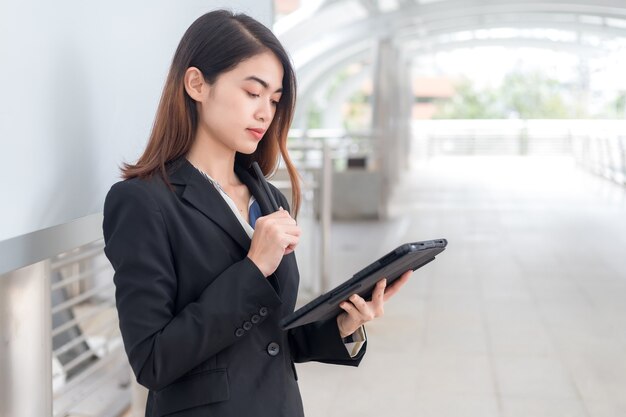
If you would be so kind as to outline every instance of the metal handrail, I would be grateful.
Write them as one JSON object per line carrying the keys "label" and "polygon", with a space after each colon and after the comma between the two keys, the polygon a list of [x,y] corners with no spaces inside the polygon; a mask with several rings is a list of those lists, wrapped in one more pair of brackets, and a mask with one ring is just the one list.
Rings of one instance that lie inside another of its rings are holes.
{"label": "metal handrail", "polygon": [[[56,349],[52,353],[56,356],[65,353],[80,343],[88,341],[88,336],[84,334],[82,336],[78,337]],[[103,333],[117,327],[119,322],[116,319],[105,322],[94,330],[95,333]]]}
{"label": "metal handrail", "polygon": [[[61,279],[50,285],[50,293],[55,295],[56,302],[50,307],[50,313],[56,320],[64,320],[50,331],[53,342],[52,356],[63,362],[53,374],[55,381],[60,378],[60,386],[55,385],[53,396],[53,414],[60,417],[71,411],[78,402],[69,397],[80,395],[82,404],[92,404],[97,407],[97,401],[94,396],[93,403],[86,396],[98,393],[107,376],[112,376],[110,365],[129,366],[123,353],[121,337],[115,330],[118,323],[116,316],[109,318],[102,315],[115,309],[113,291],[112,269],[108,261],[100,259],[103,255],[103,240],[100,240],[58,255],[51,262],[51,274],[60,275]],[[116,398],[117,406],[123,405],[128,399]],[[67,286],[76,283],[83,284],[75,288]],[[55,341],[63,345],[54,346]]]}
{"label": "metal handrail", "polygon": [[57,260],[51,263],[51,270],[58,270],[69,265],[73,264],[93,258],[102,254],[103,240],[98,240],[87,246],[94,246],[91,248],[82,250],[78,252],[75,252],[78,248],[73,251],[68,252],[59,256]]}
{"label": "metal handrail", "polygon": [[89,271],[69,277],[55,283],[51,286],[51,290],[54,291],[63,287],[82,280],[92,277],[96,273],[102,272],[106,270],[112,270],[111,264],[105,264],[90,271]]}
{"label": "metal handrail", "polygon": [[114,302],[110,302],[106,303],[101,303],[101,305],[86,313],[67,321],[61,325],[53,328],[51,333],[53,337],[58,336],[60,334],[77,325],[85,322],[86,320],[91,319],[106,310],[114,306]]}
{"label": "metal handrail", "polygon": [[[109,352],[109,354],[99,360],[85,370],[79,375],[73,379],[54,393],[54,397],[59,397],[75,388],[96,372],[104,367],[117,358],[114,356],[119,353],[121,357],[123,352],[122,345],[118,345]],[[67,409],[63,410],[55,410],[55,416],[68,411]]]}
{"label": "metal handrail", "polygon": [[111,281],[110,283],[106,283],[85,292],[80,295],[73,298],[57,306],[52,309],[52,314],[56,314],[71,307],[75,306],[79,304],[83,301],[88,299],[96,295],[114,287],[114,285]]}

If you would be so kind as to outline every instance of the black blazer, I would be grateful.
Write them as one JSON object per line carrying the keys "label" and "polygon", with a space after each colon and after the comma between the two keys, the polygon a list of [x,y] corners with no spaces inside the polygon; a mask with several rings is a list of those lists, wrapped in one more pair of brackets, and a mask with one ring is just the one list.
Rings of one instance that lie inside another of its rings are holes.
{"label": "black blazer", "polygon": [[[350,357],[340,337],[335,319],[283,331],[279,326],[280,319],[294,310],[299,282],[299,275],[294,253],[285,256],[274,274],[267,279],[247,256],[251,241],[234,214],[217,190],[183,157],[168,165],[173,192],[157,174],[150,179],[131,179],[114,184],[105,199],[103,228],[106,254],[115,270],[116,301],[124,347],[138,382],[149,389],[146,417],[177,416],[193,417],[234,416],[303,416],[294,362],[312,361],[357,366],[365,353],[365,345],[354,359]],[[269,202],[252,171],[235,165],[236,174],[258,201],[264,216],[271,211]],[[271,185],[275,199],[288,210],[287,198]]]}

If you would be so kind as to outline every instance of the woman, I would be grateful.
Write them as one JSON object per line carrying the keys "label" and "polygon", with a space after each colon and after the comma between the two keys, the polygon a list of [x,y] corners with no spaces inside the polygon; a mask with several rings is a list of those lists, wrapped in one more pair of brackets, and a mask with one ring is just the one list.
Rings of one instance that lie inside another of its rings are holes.
{"label": "woman", "polygon": [[385,292],[385,280],[379,281],[371,302],[354,295],[341,305],[345,312],[335,318],[283,332],[278,321],[294,310],[299,278],[294,252],[301,234],[283,194],[271,186],[271,192],[282,207],[273,214],[268,199],[249,165],[256,160],[266,175],[275,170],[280,152],[291,177],[294,214],[300,202],[297,174],[287,154],[286,141],[295,103],[295,76],[286,53],[270,30],[246,15],[220,10],[201,16],[186,31],[175,53],[146,150],[136,163],[123,166],[123,181],[113,185],[106,198],[104,210],[105,252],[115,269],[116,301],[125,349],[138,382],[149,389],[145,416],[303,416],[294,362],[312,361],[357,366],[365,353],[362,324],[383,313],[383,303],[409,278],[410,271]]}

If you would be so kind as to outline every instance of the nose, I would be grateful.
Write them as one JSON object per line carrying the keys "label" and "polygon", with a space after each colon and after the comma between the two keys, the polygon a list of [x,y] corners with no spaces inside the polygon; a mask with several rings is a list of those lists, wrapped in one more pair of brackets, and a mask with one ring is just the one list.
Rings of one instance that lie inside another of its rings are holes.
{"label": "nose", "polygon": [[270,100],[260,100],[260,104],[261,103],[257,109],[256,115],[256,119],[263,122],[269,121],[272,119],[274,112],[274,108],[272,105]]}

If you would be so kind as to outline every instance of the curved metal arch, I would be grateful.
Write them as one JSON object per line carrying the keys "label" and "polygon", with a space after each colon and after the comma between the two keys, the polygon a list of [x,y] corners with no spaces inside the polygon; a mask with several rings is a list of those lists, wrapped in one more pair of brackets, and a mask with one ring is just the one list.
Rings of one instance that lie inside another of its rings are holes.
{"label": "curved metal arch", "polygon": [[[326,0],[317,5],[318,10],[323,10],[329,6],[339,4],[344,2],[347,0]],[[421,0],[398,0],[399,7],[393,10],[398,10],[404,7],[409,7],[413,6]],[[590,1],[585,1],[581,2],[591,5],[595,5],[596,4]],[[432,1],[426,4],[441,3],[441,1]],[[615,1],[612,4],[620,6],[621,4]],[[362,3],[364,0],[357,0]],[[378,9],[378,13],[382,10]]]}
{"label": "curved metal arch", "polygon": [[372,53],[371,42],[368,42],[367,46],[363,48],[356,48],[348,53],[325,57],[326,65],[318,69],[315,74],[303,79],[298,75],[298,103],[294,120],[294,127],[303,127],[305,122],[304,118],[314,98],[315,92],[323,90],[335,74],[347,66],[359,62],[364,62],[372,57]]}
{"label": "curved metal arch", "polygon": [[[349,49],[336,49],[326,54],[315,67],[313,71],[304,71],[300,67],[299,72],[300,84],[302,91],[306,91],[311,84],[311,80],[317,78],[322,74],[333,73],[333,67],[337,65],[344,66],[352,59],[354,49],[357,48],[356,55],[360,55],[360,51],[366,52],[367,49],[371,48],[371,43],[365,42],[366,43],[355,44],[351,45]],[[418,33],[414,34],[414,38],[409,37],[407,33],[401,42],[397,42],[402,46],[418,41],[424,40],[424,42],[434,41],[435,37],[443,34],[454,33],[444,29],[441,33],[431,32],[431,36],[422,36]],[[517,29],[533,29],[531,24],[522,23],[510,27]],[[484,28],[486,27],[478,26],[461,26],[460,30],[468,30]],[[580,48],[581,51],[589,51],[589,46],[577,43],[575,48]],[[561,45],[559,44],[551,43],[555,41],[546,40],[545,42],[551,49],[555,45]],[[567,48],[568,52],[573,52],[569,47],[558,48],[563,49]],[[534,40],[527,38],[518,38],[521,39],[528,39],[529,44]],[[493,24],[494,28],[500,26]],[[433,48],[432,43],[429,48]],[[519,39],[517,38],[508,38],[511,39]],[[496,37],[493,41],[497,41]],[[444,48],[449,50],[449,47]],[[345,59],[346,55],[349,58]]]}
{"label": "curved metal arch", "polygon": [[[626,4],[618,0],[599,0],[592,2],[588,0],[501,0],[497,3],[486,3],[480,0],[443,0],[438,2],[423,4],[414,3],[410,6],[385,13],[373,15],[368,18],[357,21],[347,26],[351,27],[360,26],[369,31],[373,27],[381,25],[376,22],[383,22],[382,26],[396,27],[403,26],[402,22],[409,20],[409,24],[425,24],[436,21],[463,18],[461,17],[529,13],[542,13],[546,15],[588,15],[612,18],[626,18]],[[303,30],[300,26],[299,31],[309,34],[308,39],[298,39],[288,31],[279,35],[293,51],[309,43],[318,41],[321,37],[315,30],[316,23],[314,18],[307,21],[302,21],[301,25],[309,26],[311,30]],[[335,37],[348,28],[342,27],[327,36]],[[378,31],[374,35],[382,33]]]}
{"label": "curved metal arch", "polygon": [[[442,43],[438,43],[430,45],[419,45],[407,46],[403,51],[404,55],[408,57],[413,54],[425,52],[432,53],[443,51],[468,48],[496,46],[515,47],[531,47],[541,49],[548,49],[572,53],[578,53],[582,51],[588,58],[598,54],[597,49],[591,46],[575,46],[565,42],[539,40],[524,38],[509,38],[507,39],[474,39]],[[325,80],[340,70],[353,63],[365,63],[366,67],[372,64],[364,62],[371,55],[371,51],[367,49],[363,49],[345,57],[335,66],[331,66],[323,73],[319,74],[318,78],[313,81],[315,87],[321,87],[320,81]],[[309,95],[310,90],[302,89],[300,91],[301,96],[298,100],[302,100]]]}
{"label": "curved metal arch", "polygon": [[[393,38],[395,32],[416,24],[427,26],[435,22],[450,21],[454,19],[480,18],[487,15],[491,16],[495,19],[498,15],[510,15],[516,13],[539,13],[545,16],[571,14],[575,16],[583,14],[604,17],[626,17],[626,5],[622,6],[616,0],[599,0],[591,4],[586,0],[570,0],[566,1],[551,0],[504,0],[497,4],[485,4],[478,1],[444,0],[436,3],[422,4],[416,4],[356,22],[314,41],[326,43],[322,51],[298,63],[297,67],[305,73],[315,66],[318,57],[325,56],[325,51],[340,49],[351,44],[356,40],[361,40],[365,38],[376,38],[381,36]],[[581,23],[581,29],[585,29],[585,24]],[[452,24],[449,31],[455,31]]]}
{"label": "curved metal arch", "polygon": [[571,31],[577,33],[587,33],[607,37],[622,37],[626,38],[626,28],[621,28],[610,26],[604,26],[572,20],[568,21],[551,19],[547,16],[533,14],[526,16],[509,16],[511,17],[500,16],[492,21],[486,21],[482,18],[473,19],[451,20],[417,28],[413,26],[400,29],[397,30],[394,39],[400,43],[407,38],[436,36],[466,31],[472,31],[484,29],[510,28],[513,29],[553,29]]}
{"label": "curved metal arch", "polygon": [[[348,25],[334,32],[315,39],[319,49],[309,59],[296,62],[300,87],[299,109],[305,109],[309,107],[314,91],[321,87],[323,78],[328,77],[352,62],[365,60],[372,52],[372,42],[383,36],[393,38],[401,45],[422,38],[432,38],[433,34],[439,35],[467,30],[484,28],[484,22],[507,21],[512,28],[531,28],[536,24],[545,29],[550,27],[606,36],[622,36],[626,31],[619,28],[596,25],[580,21],[581,16],[614,17],[626,17],[626,6],[615,0],[599,0],[592,3],[587,0],[503,0],[497,4],[487,4],[479,0],[443,0],[437,3],[421,4],[412,4],[387,13],[381,13]],[[506,40],[485,40],[473,45],[513,44],[517,46],[529,45],[571,52],[590,51],[587,45],[573,45],[560,42],[511,38]],[[439,48],[447,50],[467,46],[466,42],[448,42]],[[290,44],[289,31],[280,36],[286,38],[283,43]],[[425,48],[409,46],[409,51],[418,52]],[[439,46],[431,44],[427,50],[432,51],[438,50]],[[517,18],[516,22],[510,22],[513,16]]]}
{"label": "curved metal arch", "polygon": [[[298,69],[299,89],[301,95],[306,97],[310,88],[318,83],[314,82],[322,77],[327,77],[337,71],[336,67],[343,67],[352,62],[363,59],[372,53],[372,45],[368,41],[352,45],[349,49],[337,49],[325,55],[315,67],[314,70],[302,73],[302,69]],[[598,50],[593,46],[548,40],[522,38],[500,39],[496,38],[483,40],[475,39],[474,45],[500,45],[519,46],[530,45],[534,47],[566,51],[570,53],[576,53],[580,52],[590,56],[597,54]],[[430,52],[440,50],[448,50],[463,47],[473,40],[445,42],[440,48],[436,42],[422,45],[411,45],[406,38],[404,49],[414,52],[425,50]],[[416,40],[424,39],[427,43],[429,38],[417,38]]]}
{"label": "curved metal arch", "polygon": [[[372,22],[374,26],[368,27],[359,25],[346,28],[341,31],[343,33],[334,34],[332,38],[321,39],[319,45],[323,45],[325,48],[320,48],[319,53],[310,55],[307,59],[302,60],[298,62],[298,67],[304,69],[309,66],[320,56],[322,56],[330,50],[340,49],[347,45],[349,45],[358,40],[361,40],[368,37],[375,38],[374,34],[378,34],[386,38],[395,38],[393,32],[386,26],[384,21]],[[394,30],[404,29],[415,24],[408,18],[401,23],[397,22]],[[457,32],[451,24],[447,30],[442,30],[442,33],[450,33]],[[584,29],[585,25],[580,25],[580,29]],[[428,27],[425,23],[423,27]],[[541,25],[545,28],[550,28],[545,26]]]}
{"label": "curved metal arch", "polygon": [[[472,3],[487,7],[494,8],[513,3],[525,3],[530,9],[534,10],[553,7],[550,5],[565,5],[569,7],[575,7],[586,10],[598,10],[615,15],[624,15],[624,8],[626,7],[622,1],[617,0],[530,0],[523,2],[516,0],[499,0],[495,1],[465,0],[447,0],[433,1],[426,3],[422,3],[410,0],[398,0],[400,7],[386,12],[379,9],[375,14],[396,13],[404,13],[408,10],[416,8],[441,8],[448,9],[451,5],[455,6],[471,5]],[[346,0],[335,0],[331,1],[327,0],[318,5],[318,10],[324,10],[330,6],[334,6],[346,2]],[[366,11],[369,7],[363,7]],[[595,15],[595,12],[590,13]]]}
{"label": "curved metal arch", "polygon": [[352,44],[345,48],[339,49],[335,49],[330,51],[317,61],[317,65],[310,67],[306,72],[301,68],[297,68],[298,78],[298,90],[301,92],[306,92],[313,86],[313,82],[323,77],[336,72],[338,67],[344,67],[348,64],[354,62],[354,56],[360,56],[365,57],[373,54],[373,40],[366,39],[360,42]]}
{"label": "curved metal arch", "polygon": [[[431,53],[447,50],[476,47],[493,46],[522,47],[526,46],[572,53],[577,53],[583,51],[587,55],[593,55],[597,53],[596,49],[590,46],[574,46],[565,42],[537,40],[525,38],[511,38],[509,39],[490,39],[478,40],[476,39],[435,44],[410,47],[403,51],[405,56],[424,51]],[[318,91],[329,78],[338,71],[355,62],[363,62],[370,58],[372,52],[370,48],[356,50],[349,54],[341,57],[339,61],[333,61],[324,71],[317,74],[317,77],[309,81],[308,88],[300,88],[298,102],[297,115],[294,119],[295,127],[302,127],[304,122],[303,117],[310,105],[314,96],[313,91]],[[365,63],[365,66],[371,68],[372,63]]]}
{"label": "curved metal arch", "polygon": [[[407,33],[402,39],[396,39],[397,44],[401,47],[410,49],[415,47],[415,45],[428,45],[429,48],[438,43],[446,45],[456,42],[442,40],[441,36],[465,32],[471,32],[486,29],[486,30],[503,28],[510,29],[555,29],[557,28],[547,28],[543,26],[523,22],[519,24],[504,26],[498,24],[469,26],[459,27],[459,32],[452,32],[445,30],[439,33],[432,31],[426,37],[418,33],[411,34]],[[555,41],[551,39],[521,36],[481,38],[473,38],[467,40],[485,41],[492,40],[496,42],[502,41],[503,46],[510,40],[524,40],[536,47],[543,47],[539,44],[545,43],[547,48],[552,50],[554,45],[564,45],[556,49],[568,50],[567,51],[575,54],[579,51],[588,55],[599,55],[603,49],[593,45],[581,43],[580,33],[574,32],[574,28],[567,25],[562,25],[558,29],[571,31],[575,35],[575,39],[571,41]],[[593,33],[587,31],[584,33]],[[449,49],[447,46],[443,49]]]}
{"label": "curved metal arch", "polygon": [[490,46],[518,47],[529,47],[541,49],[547,49],[566,52],[574,54],[583,54],[587,57],[593,57],[599,54],[598,49],[591,46],[574,45],[570,42],[564,42],[548,40],[543,40],[527,38],[514,38],[472,39],[460,41],[440,42],[430,45],[422,45],[408,46],[405,51],[410,54],[422,51],[435,52],[465,48],[470,48]]}
{"label": "curved metal arch", "polygon": [[354,73],[343,82],[329,99],[322,115],[323,125],[326,128],[344,128],[341,122],[343,119],[342,114],[342,108],[345,102],[351,97],[354,92],[358,91],[365,80],[367,80],[371,73],[370,66],[368,65],[362,65],[364,66]]}

